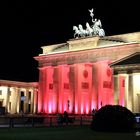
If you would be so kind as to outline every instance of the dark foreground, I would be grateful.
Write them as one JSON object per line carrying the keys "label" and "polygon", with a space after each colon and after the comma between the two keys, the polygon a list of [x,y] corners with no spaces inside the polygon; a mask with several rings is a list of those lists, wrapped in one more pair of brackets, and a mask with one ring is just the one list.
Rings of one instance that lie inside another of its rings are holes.
{"label": "dark foreground", "polygon": [[89,126],[82,126],[84,127],[76,126],[66,126],[62,127],[55,127],[47,128],[49,127],[39,128],[1,128],[0,131],[0,140],[139,140],[140,138],[140,136],[135,136],[137,135],[133,132],[134,133],[119,133],[95,132],[90,129]]}

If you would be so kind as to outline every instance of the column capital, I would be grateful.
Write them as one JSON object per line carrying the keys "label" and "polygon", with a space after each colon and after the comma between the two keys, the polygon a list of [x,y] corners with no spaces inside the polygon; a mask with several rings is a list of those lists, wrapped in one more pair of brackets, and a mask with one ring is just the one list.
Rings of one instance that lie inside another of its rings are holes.
{"label": "column capital", "polygon": [[131,73],[127,73],[129,77],[130,76],[133,76],[135,74]]}
{"label": "column capital", "polygon": [[129,70],[128,69],[127,74],[133,74],[133,70]]}
{"label": "column capital", "polygon": [[43,70],[47,68],[47,66],[42,66],[44,67],[40,67],[37,69],[42,70]]}
{"label": "column capital", "polygon": [[113,77],[118,77],[120,75],[116,74],[113,74]]}
{"label": "column capital", "polygon": [[113,71],[113,75],[118,75],[118,71],[114,70]]}

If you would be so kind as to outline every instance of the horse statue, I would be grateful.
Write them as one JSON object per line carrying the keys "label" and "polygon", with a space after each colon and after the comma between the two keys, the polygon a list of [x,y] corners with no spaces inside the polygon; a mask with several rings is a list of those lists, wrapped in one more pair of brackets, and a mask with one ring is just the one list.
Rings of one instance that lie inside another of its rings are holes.
{"label": "horse statue", "polygon": [[83,29],[83,27],[80,23],[79,26],[78,26],[80,31],[80,35],[81,37],[85,37],[87,35],[87,31]]}
{"label": "horse statue", "polygon": [[93,33],[94,35],[103,36],[105,36],[105,33],[103,29],[102,30],[102,25],[100,19],[97,20],[96,18],[94,21],[93,27],[92,25]]}
{"label": "horse statue", "polygon": [[92,36],[93,34],[93,30],[90,26],[88,22],[86,22],[86,26],[87,36]]}
{"label": "horse statue", "polygon": [[89,8],[90,15],[92,19],[92,26],[90,26],[90,25],[87,21],[86,24],[86,29],[83,29],[83,27],[80,23],[78,26],[77,28],[77,26],[73,26],[73,30],[75,31],[74,36],[74,38],[82,37],[91,36],[95,36],[93,35],[102,37],[105,36],[105,32],[103,28],[102,29],[102,25],[100,19],[96,20],[98,19],[94,18],[94,12],[93,14],[94,9],[92,7],[91,11]]}
{"label": "horse statue", "polygon": [[76,38],[80,37],[80,31],[77,26],[73,26],[73,30],[75,31],[74,36],[74,38]]}

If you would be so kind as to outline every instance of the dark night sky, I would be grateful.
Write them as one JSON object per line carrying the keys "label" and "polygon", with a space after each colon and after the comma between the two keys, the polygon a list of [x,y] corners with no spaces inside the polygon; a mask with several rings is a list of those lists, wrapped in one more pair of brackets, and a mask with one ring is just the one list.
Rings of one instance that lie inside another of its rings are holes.
{"label": "dark night sky", "polygon": [[38,75],[37,62],[32,58],[42,52],[41,47],[42,45],[46,45],[65,42],[67,40],[73,38],[74,31],[72,29],[73,25],[81,24],[85,27],[85,23],[91,21],[89,14],[88,9],[94,8],[95,10],[94,14],[96,18],[101,20],[102,24],[107,36],[110,35],[120,34],[140,31],[140,18],[138,5],[138,0],[129,1],[125,0],[114,0],[110,1],[106,0],[84,0],[78,3],[78,1],[72,2],[67,1],[65,2],[59,1],[54,1],[46,0],[46,2],[41,1],[33,2],[19,0],[17,1],[6,1],[0,4],[0,53],[1,51],[0,60],[0,79],[22,81],[38,81]]}

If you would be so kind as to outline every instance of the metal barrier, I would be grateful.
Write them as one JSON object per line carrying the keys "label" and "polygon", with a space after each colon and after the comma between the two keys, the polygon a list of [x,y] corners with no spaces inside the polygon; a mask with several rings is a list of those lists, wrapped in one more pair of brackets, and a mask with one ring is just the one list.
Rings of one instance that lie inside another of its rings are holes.
{"label": "metal barrier", "polygon": [[[20,116],[16,115],[18,116],[0,116],[0,127],[7,127],[11,128],[18,127],[42,127],[46,126],[47,127],[60,126],[60,124],[58,122],[58,117],[56,116],[43,116],[33,115],[29,116],[25,115],[22,116],[18,115]],[[62,122],[61,126],[70,125],[80,125],[82,127],[84,125],[90,125],[92,120],[92,116],[82,116],[79,115],[75,116],[69,116],[69,117],[68,121]]]}

